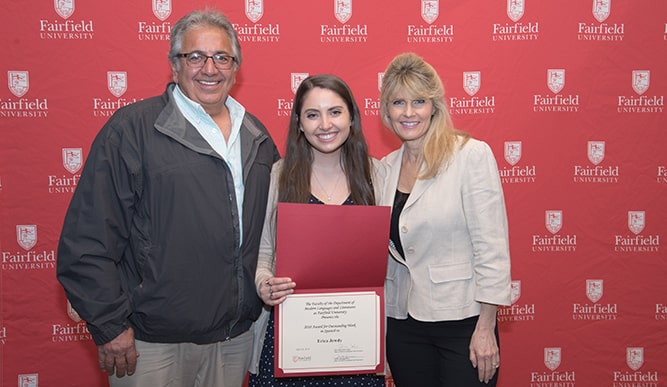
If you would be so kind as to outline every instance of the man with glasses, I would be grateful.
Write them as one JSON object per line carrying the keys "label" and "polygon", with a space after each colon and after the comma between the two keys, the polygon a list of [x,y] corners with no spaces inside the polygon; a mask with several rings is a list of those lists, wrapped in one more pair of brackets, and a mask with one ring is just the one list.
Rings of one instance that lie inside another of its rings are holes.
{"label": "man with glasses", "polygon": [[279,156],[273,141],[262,123],[229,95],[243,56],[234,30],[227,18],[216,10],[194,11],[177,22],[171,32],[170,60],[173,79],[163,94],[119,109],[102,128],[93,143],[79,182],[66,215],[58,249],[57,275],[73,307],[86,322],[98,349],[99,367],[108,373],[111,386],[242,386],[252,355],[252,325],[263,307],[254,285],[259,240],[263,223],[272,164]]}

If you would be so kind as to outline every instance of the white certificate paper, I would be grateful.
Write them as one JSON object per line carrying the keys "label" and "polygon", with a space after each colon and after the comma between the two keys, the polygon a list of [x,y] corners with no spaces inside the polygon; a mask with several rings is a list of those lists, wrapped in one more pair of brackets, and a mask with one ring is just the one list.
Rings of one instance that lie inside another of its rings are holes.
{"label": "white certificate paper", "polygon": [[317,373],[324,374],[353,372],[358,373],[374,373],[381,361],[381,333],[382,316],[381,299],[375,291],[293,294],[279,306],[278,337],[278,367],[284,375]]}

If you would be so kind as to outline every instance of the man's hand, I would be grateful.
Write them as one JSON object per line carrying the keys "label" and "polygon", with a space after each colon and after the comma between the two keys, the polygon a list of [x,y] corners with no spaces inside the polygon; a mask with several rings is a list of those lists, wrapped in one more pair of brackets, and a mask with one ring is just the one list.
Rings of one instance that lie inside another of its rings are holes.
{"label": "man's hand", "polygon": [[98,360],[100,369],[106,372],[110,376],[114,374],[114,369],[117,377],[129,376],[133,374],[136,370],[137,359],[139,355],[136,351],[133,328],[128,328],[111,341],[103,345],[98,346]]}

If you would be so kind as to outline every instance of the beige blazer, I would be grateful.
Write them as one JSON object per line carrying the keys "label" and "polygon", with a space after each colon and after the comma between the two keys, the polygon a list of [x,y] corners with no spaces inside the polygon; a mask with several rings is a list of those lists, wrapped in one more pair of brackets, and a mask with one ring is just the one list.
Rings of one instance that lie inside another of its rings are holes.
{"label": "beige blazer", "polygon": [[[480,314],[480,303],[510,305],[510,263],[507,219],[502,188],[494,155],[486,143],[471,138],[462,148],[457,147],[448,168],[429,180],[417,180],[399,218],[399,231],[405,259],[391,245],[385,287],[386,316],[402,319],[409,315],[421,321],[459,320]],[[402,147],[381,159],[387,174],[379,205],[393,205],[404,148]]]}

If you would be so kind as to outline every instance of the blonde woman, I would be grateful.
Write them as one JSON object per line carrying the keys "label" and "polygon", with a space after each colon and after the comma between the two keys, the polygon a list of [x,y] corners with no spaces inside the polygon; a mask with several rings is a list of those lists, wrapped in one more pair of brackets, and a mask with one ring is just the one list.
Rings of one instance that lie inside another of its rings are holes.
{"label": "blonde woman", "polygon": [[510,264],[507,220],[502,189],[494,156],[488,145],[454,129],[444,98],[443,84],[434,68],[417,55],[408,52],[394,58],[384,73],[380,98],[382,122],[400,138],[402,146],[382,159],[387,175],[381,196],[381,205],[392,205],[390,254],[385,289],[387,321],[387,359],[397,387],[455,387],[495,385],[500,358],[496,317],[498,305],[508,305],[510,300]]}

